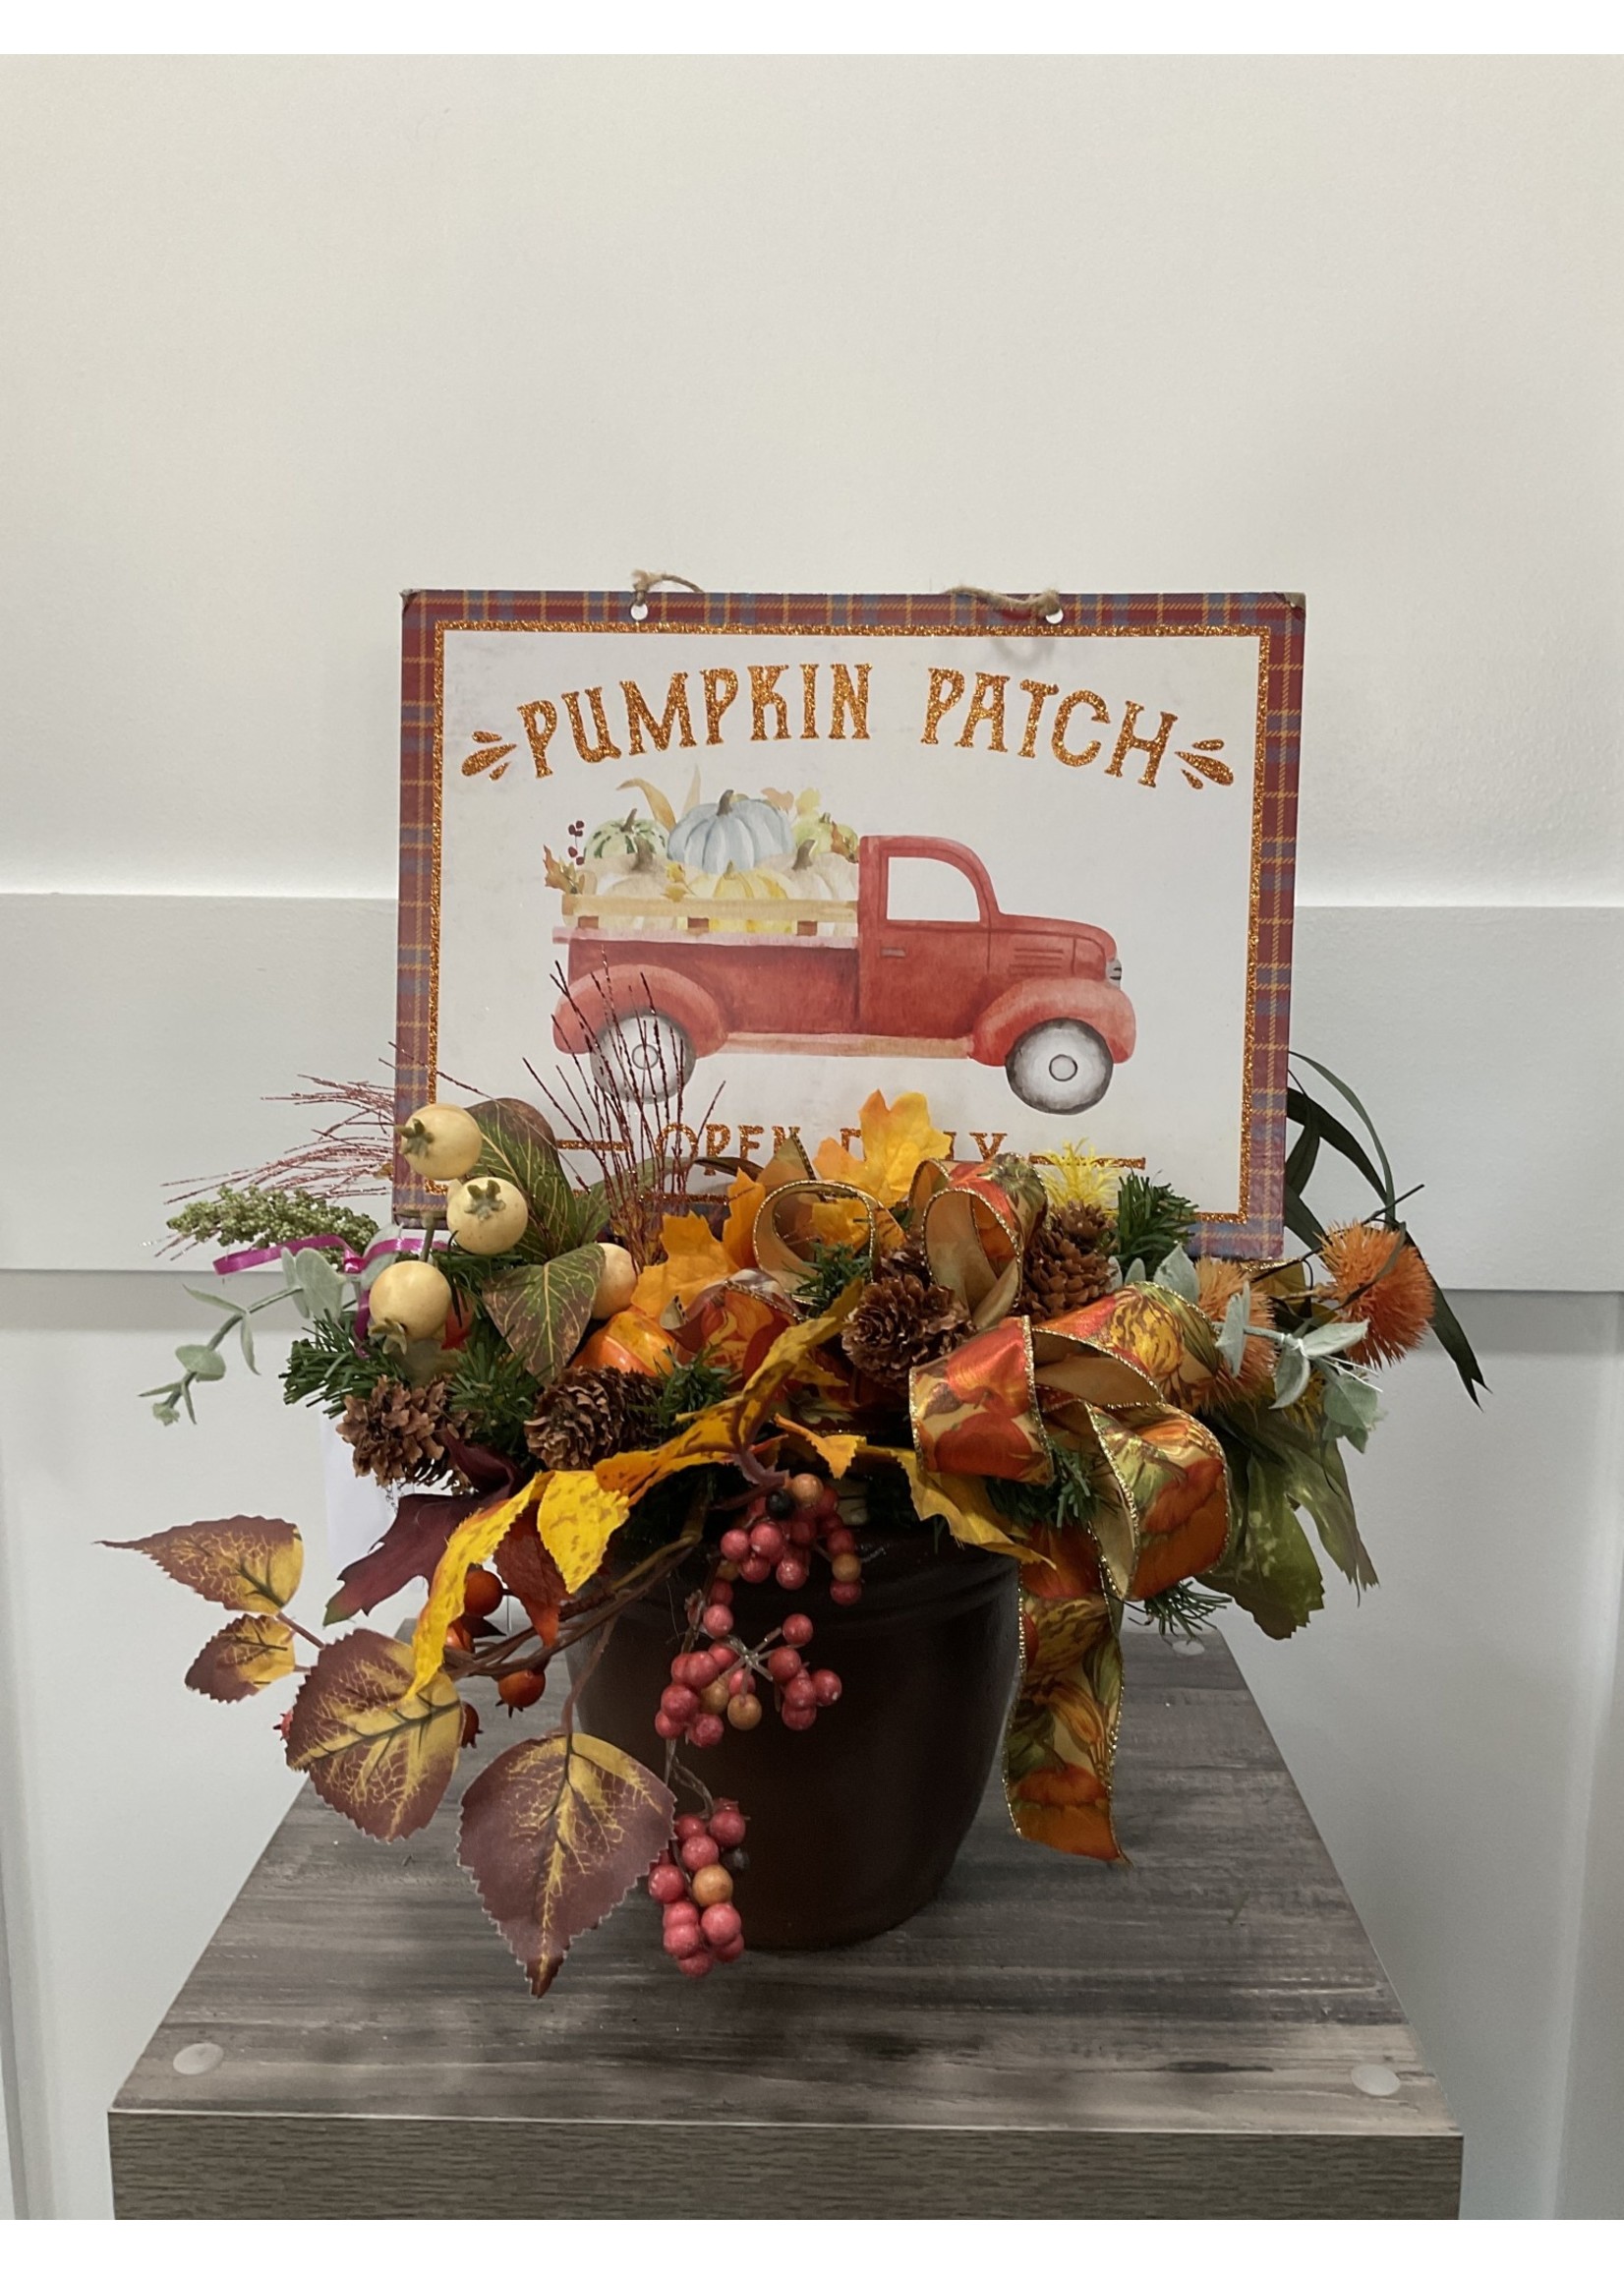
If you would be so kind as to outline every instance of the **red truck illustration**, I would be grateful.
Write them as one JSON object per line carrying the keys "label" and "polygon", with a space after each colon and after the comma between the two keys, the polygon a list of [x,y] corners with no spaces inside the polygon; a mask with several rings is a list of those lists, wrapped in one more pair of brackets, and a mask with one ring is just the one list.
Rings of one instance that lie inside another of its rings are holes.
{"label": "red truck illustration", "polygon": [[[661,897],[566,895],[558,942],[566,945],[566,991],[554,1015],[554,1042],[562,1052],[593,1055],[600,1077],[650,1099],[673,1090],[701,1059],[725,1049],[806,1054],[961,1057],[1004,1068],[1012,1090],[1027,1107],[1053,1114],[1078,1114],[1097,1103],[1135,1044],[1135,1022],[1112,936],[1089,923],[1005,912],[980,858],[960,844],[932,836],[864,836],[858,847],[856,900],[696,898],[672,886]],[[892,864],[942,862],[970,881],[978,913],[962,921],[903,919],[892,912]],[[789,871],[781,889],[793,896],[796,872]]]}

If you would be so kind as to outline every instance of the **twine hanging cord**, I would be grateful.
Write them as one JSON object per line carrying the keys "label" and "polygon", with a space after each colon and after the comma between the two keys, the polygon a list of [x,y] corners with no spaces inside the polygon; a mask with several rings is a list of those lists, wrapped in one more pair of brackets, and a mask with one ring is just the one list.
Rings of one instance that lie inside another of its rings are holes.
{"label": "twine hanging cord", "polygon": [[702,587],[686,578],[669,571],[650,572],[637,569],[631,572],[630,587],[632,595],[631,613],[640,619],[647,614],[649,594],[654,588],[664,585],[677,585],[700,597],[704,596]]}
{"label": "twine hanging cord", "polygon": [[949,597],[972,598],[1011,616],[1025,616],[1046,621],[1058,621],[1063,613],[1059,591],[1052,588],[1034,594],[1019,596],[965,584],[949,588]]}
{"label": "twine hanging cord", "polygon": [[[1025,616],[1046,621],[1059,621],[1062,614],[1060,592],[1052,588],[1022,597],[963,583],[949,589],[948,596],[972,598],[1011,616]],[[675,585],[703,598],[703,587],[672,571],[649,572],[638,569],[631,572],[632,614],[646,615],[649,593],[661,585]]]}

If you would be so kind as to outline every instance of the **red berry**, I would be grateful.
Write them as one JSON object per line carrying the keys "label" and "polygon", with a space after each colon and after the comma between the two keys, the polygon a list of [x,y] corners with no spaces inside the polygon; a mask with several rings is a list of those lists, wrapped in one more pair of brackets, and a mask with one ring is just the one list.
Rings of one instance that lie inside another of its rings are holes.
{"label": "red berry", "polygon": [[816,1537],[816,1527],[809,1518],[796,1518],[787,1527],[788,1540],[792,1545],[804,1548],[812,1545]]}
{"label": "red berry", "polygon": [[797,1674],[783,1689],[783,1704],[785,1709],[799,1711],[816,1707],[819,1702],[813,1679],[804,1672]]}
{"label": "red berry", "polygon": [[708,1662],[709,1671],[708,1679],[725,1674],[733,1666],[741,1654],[728,1644],[717,1644],[703,1655]]}
{"label": "red berry", "polygon": [[803,1613],[790,1613],[783,1623],[783,1636],[786,1644],[802,1648],[813,1639],[814,1628],[811,1619]]}
{"label": "red berry", "polygon": [[651,1896],[662,1905],[669,1905],[682,1899],[688,1891],[685,1874],[673,1863],[667,1861],[656,1864],[650,1872],[647,1885]]}
{"label": "red berry", "polygon": [[766,1494],[758,1493],[749,1503],[746,1509],[746,1525],[753,1525],[766,1515],[768,1503]]}
{"label": "red berry", "polygon": [[742,1921],[734,1905],[725,1901],[708,1906],[702,1914],[701,1930],[707,1943],[715,1949],[742,1939]]}
{"label": "red berry", "polygon": [[828,1706],[837,1702],[841,1694],[842,1684],[840,1675],[831,1668],[820,1668],[812,1674],[811,1681],[817,1704],[821,1706]]}
{"label": "red berry", "polygon": [[843,1583],[836,1582],[830,1588],[831,1601],[840,1605],[848,1606],[857,1603],[861,1598],[863,1590],[860,1582]]}
{"label": "red berry", "polygon": [[684,1869],[690,1874],[718,1862],[720,1853],[720,1843],[707,1833],[699,1833],[686,1837],[681,1844],[680,1855]]}
{"label": "red berry", "polygon": [[826,1522],[836,1517],[839,1509],[839,1495],[832,1487],[826,1486],[820,1494],[813,1510],[815,1517]]}
{"label": "red berry", "polygon": [[699,1906],[689,1899],[681,1898],[666,1907],[664,1914],[664,1925],[667,1930],[677,1924],[698,1925],[700,1916]]}
{"label": "red berry", "polygon": [[672,1683],[663,1691],[660,1701],[660,1711],[680,1725],[693,1719],[698,1709],[696,1693],[689,1686]]}
{"label": "red berry", "polygon": [[766,1558],[752,1552],[740,1565],[739,1576],[742,1582],[753,1585],[763,1584],[771,1575],[772,1565]]}
{"label": "red berry", "polygon": [[789,1682],[801,1671],[803,1662],[799,1651],[789,1647],[778,1647],[770,1653],[766,1662],[768,1671],[775,1683],[782,1684]]}
{"label": "red berry", "polygon": [[786,1544],[784,1535],[780,1526],[770,1520],[764,1520],[751,1527],[750,1544],[754,1555],[775,1564],[783,1553]]}
{"label": "red berry", "polygon": [[733,1942],[714,1950],[713,1954],[718,1963],[731,1964],[744,1954],[745,1946],[742,1936]]}
{"label": "red berry", "polygon": [[691,1978],[702,1979],[713,1969],[714,1958],[708,1951],[702,1950],[678,1959],[679,1970]]}
{"label": "red berry", "polygon": [[695,1691],[703,1687],[713,1676],[708,1651],[681,1655],[671,1662],[671,1677],[674,1682]]}
{"label": "red berry", "polygon": [[[712,1747],[720,1743],[725,1733],[725,1724],[720,1716],[714,1713],[707,1712],[701,1714],[690,1726],[687,1733],[691,1744],[703,1749]],[[730,1706],[740,1701],[730,1701]]]}
{"label": "red berry", "polygon": [[713,1811],[710,1829],[712,1837],[724,1848],[732,1848],[741,1844],[746,1837],[747,1827],[746,1818],[734,1807],[720,1805]]}
{"label": "red berry", "polygon": [[778,1563],[776,1574],[779,1585],[787,1591],[794,1591],[805,1585],[809,1574],[809,1567],[804,1557],[788,1552]]}
{"label": "red berry", "polygon": [[854,1535],[845,1527],[837,1527],[826,1535],[825,1545],[831,1556],[855,1550],[856,1543]]}
{"label": "red berry", "polygon": [[482,1566],[475,1566],[468,1571],[465,1583],[463,1608],[466,1616],[478,1619],[489,1618],[504,1599],[505,1591],[496,1574]]}
{"label": "red berry", "polygon": [[747,1693],[733,1697],[729,1702],[726,1711],[726,1721],[734,1728],[742,1731],[755,1727],[763,1719],[763,1709],[760,1699]]}
{"label": "red berry", "polygon": [[678,1842],[695,1836],[703,1836],[708,1830],[707,1818],[696,1813],[687,1813],[676,1816],[672,1830]]}
{"label": "red berry", "polygon": [[710,1603],[702,1615],[701,1624],[705,1633],[718,1638],[725,1637],[731,1630],[733,1621],[731,1607],[725,1601]]}
{"label": "red berry", "polygon": [[527,1709],[535,1704],[544,1694],[546,1686],[545,1673],[539,1670],[516,1670],[501,1677],[497,1683],[497,1695],[508,1708],[510,1715]]}
{"label": "red berry", "polygon": [[720,1544],[723,1555],[734,1563],[742,1563],[752,1550],[749,1533],[740,1527],[733,1527],[723,1534]]}
{"label": "red berry", "polygon": [[678,1959],[689,1956],[705,1948],[705,1940],[701,1926],[695,1923],[683,1922],[675,1925],[667,1924],[663,1931],[663,1945],[667,1953]]}
{"label": "red berry", "polygon": [[748,1668],[740,1667],[733,1670],[726,1678],[726,1686],[729,1696],[750,1695],[754,1688],[754,1677]]}
{"label": "red berry", "polygon": [[732,1587],[728,1580],[720,1576],[713,1579],[708,1590],[708,1600],[712,1603],[730,1603],[732,1599]]}
{"label": "red berry", "polygon": [[825,1488],[823,1480],[808,1471],[791,1478],[787,1489],[790,1497],[799,1508],[812,1508],[821,1498]]}
{"label": "red berry", "polygon": [[802,1709],[785,1708],[782,1717],[783,1724],[786,1728],[798,1731],[808,1729],[813,1725],[817,1717],[817,1708],[813,1706]]}
{"label": "red berry", "polygon": [[851,1584],[860,1582],[862,1571],[861,1560],[854,1552],[836,1553],[832,1558],[831,1569],[833,1579],[839,1584]]}
{"label": "red berry", "polygon": [[673,1742],[680,1738],[684,1732],[684,1724],[662,1711],[654,1716],[654,1727],[658,1737],[667,1742]]}

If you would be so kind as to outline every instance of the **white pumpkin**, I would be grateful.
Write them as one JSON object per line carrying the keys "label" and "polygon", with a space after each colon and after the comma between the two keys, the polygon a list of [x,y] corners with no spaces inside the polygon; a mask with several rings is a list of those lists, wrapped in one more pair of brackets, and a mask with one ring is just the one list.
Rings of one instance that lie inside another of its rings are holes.
{"label": "white pumpkin", "polygon": [[682,817],[670,833],[667,849],[671,859],[710,875],[721,875],[730,867],[743,875],[774,854],[793,854],[794,844],[788,820],[781,810],[761,798],[739,797],[729,789],[713,803],[698,804]]}
{"label": "white pumpkin", "polygon": [[790,899],[855,901],[858,887],[857,864],[836,854],[817,850],[811,841],[803,839],[798,845],[793,863],[783,872]]}

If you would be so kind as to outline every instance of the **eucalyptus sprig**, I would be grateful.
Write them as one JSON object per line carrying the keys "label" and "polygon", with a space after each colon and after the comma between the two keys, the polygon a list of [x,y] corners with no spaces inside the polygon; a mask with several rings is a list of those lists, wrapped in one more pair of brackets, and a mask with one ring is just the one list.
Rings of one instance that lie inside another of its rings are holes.
{"label": "eucalyptus sprig", "polygon": [[181,1343],[174,1353],[184,1371],[176,1380],[140,1394],[153,1400],[153,1416],[166,1427],[178,1421],[182,1406],[194,1424],[198,1421],[191,1392],[196,1383],[220,1379],[228,1370],[222,1347],[234,1331],[249,1370],[257,1371],[251,1321],[260,1312],[290,1300],[304,1318],[337,1318],[355,1302],[355,1287],[319,1250],[305,1249],[282,1254],[284,1286],[249,1304],[204,1290],[188,1288],[194,1299],[226,1312],[228,1315],[205,1343]]}

